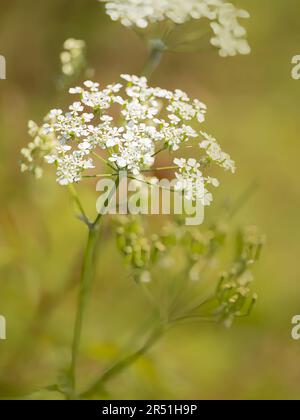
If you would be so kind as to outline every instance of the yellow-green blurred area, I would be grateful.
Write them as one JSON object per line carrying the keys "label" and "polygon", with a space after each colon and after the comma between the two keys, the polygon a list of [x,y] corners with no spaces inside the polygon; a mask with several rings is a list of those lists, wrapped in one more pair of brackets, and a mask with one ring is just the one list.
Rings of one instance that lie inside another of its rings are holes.
{"label": "yellow-green blurred area", "polygon": [[[300,53],[299,0],[235,0],[235,4],[250,10],[251,18],[246,22],[252,55],[222,59],[215,51],[203,52],[167,53],[152,79],[152,84],[172,89],[179,88],[200,99],[208,105],[207,131],[213,134],[237,162],[238,170],[235,176],[222,174],[222,186],[215,195],[214,207],[207,210],[208,217],[217,216],[224,200],[234,201],[253,183],[259,184],[256,192],[236,215],[232,227],[255,223],[267,236],[267,243],[260,261],[255,270],[255,288],[259,295],[259,301],[250,317],[236,322],[231,329],[204,323],[189,323],[173,329],[145,356],[133,366],[106,385],[107,397],[122,399],[178,398],[183,399],[298,399],[300,395],[300,343],[291,339],[291,318],[300,313],[299,218],[299,132],[300,82],[291,78],[292,57]],[[77,289],[87,229],[75,218],[75,210],[66,190],[55,183],[55,174],[50,170],[40,182],[19,171],[20,149],[28,143],[27,121],[31,119],[40,122],[49,109],[64,106],[68,96],[57,90],[57,80],[60,74],[59,56],[65,39],[72,37],[86,40],[89,65],[96,70],[95,79],[103,85],[117,80],[121,73],[139,74],[147,56],[146,46],[134,32],[110,20],[97,0],[13,0],[0,3],[0,52],[7,60],[7,80],[0,80],[0,198],[0,313],[7,319],[7,341],[0,341],[0,396],[13,398],[36,391],[33,398],[59,398],[61,396],[38,389],[57,382],[57,377],[68,365],[75,313]],[[127,269],[111,234],[105,234],[97,252],[97,268],[84,325],[78,372],[79,386],[85,385],[121,354],[123,348],[129,344],[134,349],[137,344],[132,338],[148,317],[149,305],[139,286],[129,278]],[[95,183],[90,182],[79,191],[93,212],[96,200]],[[219,269],[226,269],[231,265],[228,257]]]}

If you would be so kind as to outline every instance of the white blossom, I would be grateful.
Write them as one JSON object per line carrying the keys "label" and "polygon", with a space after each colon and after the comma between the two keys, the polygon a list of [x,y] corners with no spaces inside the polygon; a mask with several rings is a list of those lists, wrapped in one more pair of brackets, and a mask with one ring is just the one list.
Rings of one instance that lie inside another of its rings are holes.
{"label": "white blossom", "polygon": [[187,199],[192,200],[198,199],[205,205],[212,203],[212,194],[207,190],[208,186],[218,187],[219,181],[205,173],[213,163],[233,172],[235,168],[234,163],[227,154],[223,152],[215,139],[199,129],[205,120],[206,106],[201,101],[190,99],[186,93],[179,90],[171,91],[157,87],[149,87],[146,77],[122,75],[123,83],[110,84],[102,89],[98,83],[86,81],[83,86],[70,89],[70,94],[80,95],[77,101],[73,101],[66,112],[60,109],[52,109],[45,118],[44,124],[39,128],[32,120],[29,124],[29,132],[34,140],[22,151],[23,157],[22,170],[30,170],[37,176],[41,175],[40,164],[43,160],[47,163],[56,167],[57,181],[61,186],[80,182],[85,174],[89,174],[91,169],[97,168],[99,154],[106,154],[104,158],[114,171],[127,170],[136,177],[140,176],[144,171],[155,167],[156,156],[160,150],[167,150],[171,153],[177,152],[187,143],[197,140],[203,153],[199,158],[184,159],[179,157],[174,160],[177,181],[176,190],[182,191]]}
{"label": "white blossom", "polygon": [[213,33],[211,40],[212,45],[218,48],[220,55],[224,57],[239,54],[250,54],[250,48],[246,38],[247,33],[244,27],[240,25],[239,19],[249,18],[249,13],[238,8],[225,0],[98,0],[106,3],[106,11],[113,21],[120,21],[123,25],[128,27],[135,26],[142,29],[146,28],[150,24],[160,22],[164,20],[170,20],[177,24],[182,24],[192,19],[199,20],[208,20]]}
{"label": "white blossom", "polygon": [[215,187],[219,186],[219,182],[214,178],[204,176],[203,172],[201,170],[201,165],[195,158],[185,159],[183,158],[179,159],[175,158],[174,163],[178,166],[178,170],[176,173],[177,182],[175,186],[175,191],[181,191],[184,193],[184,197],[188,200],[200,202],[203,206],[209,206],[213,200],[212,194],[207,190],[206,186],[209,184],[213,185]]}
{"label": "white blossom", "polygon": [[43,174],[42,166],[44,159],[45,155],[55,150],[56,145],[57,143],[54,135],[54,131],[49,124],[45,124],[40,128],[34,121],[30,120],[28,123],[28,133],[33,139],[27,146],[21,149],[22,160],[21,165],[21,172],[30,171],[36,178],[40,178]]}
{"label": "white blossom", "polygon": [[199,145],[200,148],[205,150],[210,160],[216,163],[223,168],[232,172],[235,173],[236,169],[235,163],[227,153],[223,152],[220,146],[217,142],[215,138],[205,132],[201,132],[201,133],[205,140],[202,141]]}

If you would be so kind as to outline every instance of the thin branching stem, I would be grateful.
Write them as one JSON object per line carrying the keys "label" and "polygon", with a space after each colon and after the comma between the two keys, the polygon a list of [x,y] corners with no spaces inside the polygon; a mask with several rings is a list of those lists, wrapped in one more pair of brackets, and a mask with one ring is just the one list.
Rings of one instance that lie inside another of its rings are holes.
{"label": "thin branching stem", "polygon": [[[118,173],[114,185],[110,192],[108,197],[104,204],[104,208],[107,208],[118,188],[120,183],[120,177]],[[101,211],[96,218],[92,225],[94,227],[96,227],[100,221],[102,217],[103,213],[103,211]]]}
{"label": "thin branching stem", "polygon": [[[99,230],[99,226],[103,213],[101,210],[93,223],[89,223],[88,228],[89,227],[87,244],[84,256],[82,271],[80,282],[80,286],[74,332],[72,346],[72,353],[70,370],[69,374],[70,382],[70,393],[69,398],[73,398],[76,394],[76,370],[79,351],[82,332],[83,319],[87,303],[88,296],[93,276],[94,264],[94,258],[98,236]],[[117,177],[115,184],[110,193],[109,196],[104,204],[105,207],[109,205],[119,185],[119,177]]]}
{"label": "thin branching stem", "polygon": [[128,179],[131,179],[136,181],[141,182],[152,187],[160,188],[161,189],[170,192],[175,193],[175,190],[170,188],[165,187],[161,185],[151,184],[153,183],[143,180],[144,179],[139,179],[133,176],[128,176]]}
{"label": "thin branching stem", "polygon": [[149,56],[147,61],[142,71],[142,76],[144,76],[149,80],[154,72],[158,67],[161,61],[162,57],[164,53],[164,49],[162,48],[160,44],[154,43],[151,48]]}
{"label": "thin branching stem", "polygon": [[[76,368],[79,350],[82,329],[83,317],[92,277],[92,272],[96,241],[99,224],[103,215],[99,213],[94,222],[89,224],[89,232],[87,245],[85,253],[81,279],[77,313],[75,325],[72,349],[72,358],[70,370],[70,374],[72,393],[71,397],[74,397],[76,393]],[[149,57],[143,70],[143,75],[149,79],[159,64],[161,60],[164,50],[157,45],[153,45]],[[155,337],[151,337],[145,345],[135,354],[111,369],[111,373],[106,373],[104,378],[108,378],[113,375],[117,374],[122,368],[122,367],[132,363],[142,354],[146,352],[151,345],[154,339],[157,335],[155,333]],[[95,152],[93,152],[93,155],[103,162],[107,166],[114,170],[117,169],[104,158]],[[118,175],[115,182],[115,187],[111,192],[104,206],[108,204],[119,185],[120,180]],[[76,203],[81,207],[80,202],[76,198]],[[156,153],[157,154],[166,148],[165,147]],[[85,215],[84,211],[80,213],[84,216]]]}
{"label": "thin branching stem", "polygon": [[116,169],[112,164],[107,161],[107,160],[97,153],[93,151],[92,153],[96,158],[100,160],[107,166],[115,171]]}
{"label": "thin branching stem", "polygon": [[139,349],[128,356],[122,359],[115,363],[103,373],[98,380],[97,380],[84,392],[79,397],[83,399],[86,399],[92,396],[101,391],[104,385],[110,380],[133,365],[137,360],[148,352],[161,337],[166,329],[159,327],[153,331],[145,343]]}
{"label": "thin branching stem", "polygon": [[153,157],[157,156],[158,154],[166,150],[168,146],[165,144],[165,145],[156,151],[152,156]]}
{"label": "thin branching stem", "polygon": [[210,323],[215,323],[218,321],[216,317],[203,317],[199,315],[189,315],[185,316],[182,316],[170,321],[171,324],[175,324],[180,323],[194,321],[198,321]]}
{"label": "thin branching stem", "polygon": [[74,185],[70,184],[69,183],[68,188],[73,199],[80,213],[81,218],[87,225],[89,224],[89,220],[84,209],[79,197],[75,188]]}
{"label": "thin branching stem", "polygon": [[105,177],[109,178],[115,176],[117,176],[117,174],[113,174],[109,173],[107,174],[101,174],[85,175],[83,177],[84,179],[95,178],[107,178]]}
{"label": "thin branching stem", "polygon": [[162,167],[147,169],[140,171],[142,172],[150,172],[163,171],[174,170],[178,169],[178,166],[164,166],[166,167]]}
{"label": "thin branching stem", "polygon": [[233,219],[235,216],[244,206],[249,200],[256,192],[259,186],[258,182],[257,181],[253,181],[237,199],[236,201],[229,211],[228,216],[229,220]]}
{"label": "thin branching stem", "polygon": [[82,332],[82,327],[84,314],[87,302],[88,294],[93,274],[93,263],[94,259],[95,247],[97,240],[98,229],[93,228],[89,228],[88,240],[84,256],[84,260],[83,265],[80,283],[80,287],[78,299],[77,312],[74,331],[72,347],[72,357],[71,361],[70,374],[71,386],[72,394],[75,394],[76,386],[76,369],[79,350]]}

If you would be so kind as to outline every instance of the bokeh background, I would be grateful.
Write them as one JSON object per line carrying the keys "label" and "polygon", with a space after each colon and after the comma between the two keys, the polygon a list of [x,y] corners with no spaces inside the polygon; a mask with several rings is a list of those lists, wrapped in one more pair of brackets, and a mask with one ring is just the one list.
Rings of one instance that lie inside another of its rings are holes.
{"label": "bokeh background", "polygon": [[[298,399],[300,390],[300,342],[291,340],[291,317],[300,313],[299,218],[300,199],[299,188],[299,128],[300,82],[291,78],[291,57],[300,53],[299,0],[236,0],[236,4],[249,10],[252,18],[246,23],[252,48],[251,56],[221,59],[216,52],[194,53],[167,53],[152,82],[172,89],[178,87],[203,100],[209,107],[207,126],[238,162],[237,176],[224,176],[215,203],[217,207],[225,199],[235,199],[253,182],[259,184],[256,192],[236,216],[234,224],[257,224],[268,239],[261,261],[255,270],[255,288],[261,297],[251,318],[236,323],[230,331],[218,326],[193,323],[174,329],[146,356],[107,386],[108,398],[261,399]],[[64,40],[70,36],[87,41],[89,65],[97,70],[95,78],[103,83],[115,81],[121,73],[139,73],[147,56],[146,47],[133,32],[110,20],[97,0],[11,0],[0,4],[0,53],[7,59],[7,80],[0,83],[0,313],[6,316],[8,341],[0,341],[0,395],[15,398],[35,391],[34,398],[60,398],[38,388],[56,382],[57,373],[66,367],[74,321],[76,290],[86,230],[74,217],[74,210],[65,190],[55,184],[53,174],[37,181],[19,172],[19,151],[27,142],[27,119],[40,120],[49,109],[63,105],[64,95],[55,88],[60,71],[59,55]],[[92,373],[99,372],[116,357],[147,314],[147,303],[136,284],[130,280],[112,237],[108,235],[102,243],[97,256],[97,270],[85,324],[79,371],[80,383],[84,384]],[[93,184],[82,192],[86,201],[93,205],[96,195]]]}

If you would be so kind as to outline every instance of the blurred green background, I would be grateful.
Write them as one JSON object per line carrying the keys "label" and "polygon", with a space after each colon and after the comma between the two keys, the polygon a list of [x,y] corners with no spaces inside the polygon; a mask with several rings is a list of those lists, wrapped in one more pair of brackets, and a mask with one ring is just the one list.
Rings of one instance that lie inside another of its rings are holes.
{"label": "blurred green background", "polygon": [[[237,176],[224,176],[215,203],[216,209],[226,197],[236,199],[253,181],[259,184],[258,190],[237,215],[234,224],[256,224],[268,236],[267,245],[255,273],[259,302],[251,317],[237,323],[229,331],[220,326],[197,324],[184,325],[172,331],[135,365],[108,385],[107,390],[111,398],[254,399],[298,399],[300,390],[300,342],[291,340],[291,317],[300,313],[299,218],[300,197],[299,188],[299,129],[300,83],[291,78],[291,57],[300,53],[299,0],[236,0],[235,4],[250,11],[251,19],[246,23],[252,48],[251,56],[221,59],[215,51],[203,53],[167,53],[152,82],[162,87],[183,89],[193,97],[198,97],[209,106],[207,127],[238,162]],[[39,122],[50,108],[62,106],[64,95],[56,90],[56,79],[60,72],[59,54],[64,40],[70,36],[87,41],[89,65],[97,70],[95,77],[101,84],[116,81],[120,73],[139,73],[147,56],[146,47],[133,32],[110,20],[96,0],[13,0],[0,3],[0,53],[7,59],[7,80],[0,82],[0,311],[7,319],[7,341],[0,341],[0,395],[11,397],[28,393],[56,381],[57,372],[66,366],[73,327],[76,292],[72,286],[78,279],[86,230],[74,217],[74,211],[65,190],[54,183],[54,176],[48,176],[37,182],[28,175],[20,174],[18,164],[20,148],[28,142],[26,121],[33,119]],[[79,376],[82,385],[118,355],[120,350],[147,316],[147,303],[136,284],[128,279],[128,274],[112,238],[108,236],[103,241],[98,252],[97,271],[87,314],[81,352]],[[83,194],[90,203],[95,203],[94,185],[90,185]],[[60,398],[47,392],[36,391],[35,398]]]}

